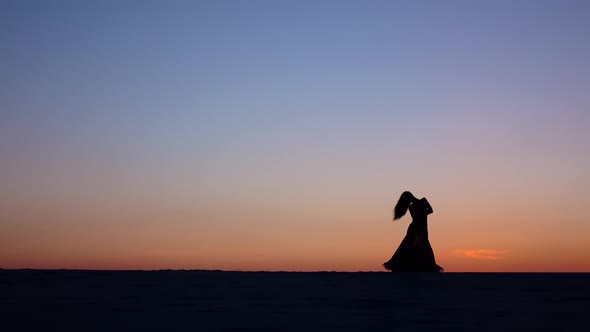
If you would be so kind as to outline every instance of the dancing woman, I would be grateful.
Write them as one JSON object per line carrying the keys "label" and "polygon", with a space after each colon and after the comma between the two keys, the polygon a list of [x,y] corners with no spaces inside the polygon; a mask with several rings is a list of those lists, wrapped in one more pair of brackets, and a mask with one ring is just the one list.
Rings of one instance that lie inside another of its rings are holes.
{"label": "dancing woman", "polygon": [[427,216],[433,212],[433,210],[426,198],[417,199],[411,192],[405,191],[400,197],[394,209],[394,221],[405,215],[408,209],[412,217],[412,221],[409,226],[406,235],[390,260],[383,264],[385,268],[393,272],[442,272],[443,268],[436,264],[434,253],[428,238],[427,221]]}

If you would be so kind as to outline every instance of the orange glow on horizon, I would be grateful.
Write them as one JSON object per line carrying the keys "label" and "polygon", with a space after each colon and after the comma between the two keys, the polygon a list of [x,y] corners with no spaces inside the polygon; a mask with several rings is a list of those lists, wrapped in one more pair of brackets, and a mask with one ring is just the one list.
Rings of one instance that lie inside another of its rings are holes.
{"label": "orange glow on horizon", "polygon": [[[371,202],[354,195],[345,199],[348,203],[339,208],[298,205],[262,210],[255,215],[249,215],[242,210],[220,209],[215,213],[179,206],[175,209],[154,209],[145,204],[145,209],[113,209],[103,204],[100,211],[84,206],[66,209],[57,204],[37,211],[25,206],[14,206],[4,210],[12,213],[14,223],[0,232],[0,239],[4,247],[0,255],[0,268],[130,269],[190,269],[266,271],[385,271],[381,266],[393,253],[405,235],[411,217],[392,222],[389,208],[378,208],[380,204],[387,207],[392,203],[384,201]],[[439,264],[448,272],[590,272],[590,244],[584,241],[583,233],[570,234],[566,237],[548,235],[554,228],[546,228],[547,235],[540,233],[529,234],[530,225],[524,224],[518,212],[502,220],[492,210],[487,218],[480,217],[476,222],[471,217],[480,206],[475,205],[472,211],[447,200],[429,197],[436,212],[429,219],[429,235]],[[27,227],[33,219],[39,218],[39,212],[54,218],[45,218],[45,223],[34,228]],[[241,220],[228,228],[228,220]],[[207,224],[198,223],[199,218],[207,218]],[[533,213],[526,218],[538,218],[542,217]],[[76,219],[84,214],[86,219]]]}

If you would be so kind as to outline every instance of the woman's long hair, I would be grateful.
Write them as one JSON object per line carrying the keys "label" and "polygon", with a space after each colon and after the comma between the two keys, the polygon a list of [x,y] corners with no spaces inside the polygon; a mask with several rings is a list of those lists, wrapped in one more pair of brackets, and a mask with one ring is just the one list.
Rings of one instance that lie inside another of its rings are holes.
{"label": "woman's long hair", "polygon": [[411,203],[415,201],[416,199],[412,193],[408,191],[404,191],[401,195],[394,209],[394,216],[393,220],[395,220],[399,219],[405,215]]}

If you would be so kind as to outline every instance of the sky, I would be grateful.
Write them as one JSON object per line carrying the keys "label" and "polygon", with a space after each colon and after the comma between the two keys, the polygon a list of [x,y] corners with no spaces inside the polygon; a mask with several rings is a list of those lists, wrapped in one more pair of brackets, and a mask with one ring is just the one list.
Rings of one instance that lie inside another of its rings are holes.
{"label": "sky", "polygon": [[0,268],[153,269],[198,269],[292,271],[380,271],[404,237],[411,217],[392,222],[392,209],[403,190],[428,198],[435,212],[429,216],[429,235],[438,263],[449,272],[590,272],[590,92],[590,1],[26,1],[3,0],[0,9]]}

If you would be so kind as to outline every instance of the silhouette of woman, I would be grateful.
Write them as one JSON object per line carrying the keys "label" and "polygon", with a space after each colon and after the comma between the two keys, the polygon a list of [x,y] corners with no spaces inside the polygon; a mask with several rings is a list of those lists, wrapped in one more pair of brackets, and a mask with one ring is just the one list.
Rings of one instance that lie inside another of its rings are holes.
{"label": "silhouette of woman", "polygon": [[417,199],[411,192],[405,191],[400,197],[394,209],[394,221],[405,215],[408,209],[413,219],[408,228],[406,235],[390,260],[383,264],[385,268],[393,272],[442,272],[443,268],[436,264],[434,253],[428,238],[427,221],[427,216],[433,212],[433,210],[426,198]]}

